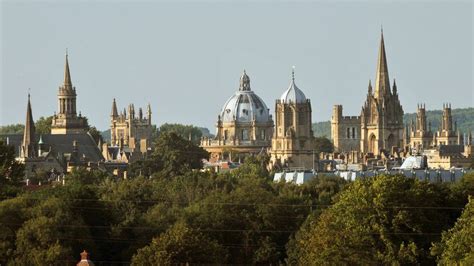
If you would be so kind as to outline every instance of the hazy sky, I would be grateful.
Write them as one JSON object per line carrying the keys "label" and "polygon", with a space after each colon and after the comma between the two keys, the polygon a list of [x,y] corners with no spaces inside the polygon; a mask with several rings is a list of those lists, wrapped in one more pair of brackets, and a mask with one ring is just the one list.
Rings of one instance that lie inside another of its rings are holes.
{"label": "hazy sky", "polygon": [[33,114],[35,118],[52,115],[57,108],[56,93],[63,80],[65,51],[68,47],[72,80],[78,94],[77,107],[98,129],[108,129],[112,99],[116,98],[120,110],[128,103],[135,103],[135,110],[151,102],[154,123],[176,122],[208,127],[213,132],[218,113],[227,99],[237,90],[241,72],[245,68],[251,79],[251,87],[266,103],[273,114],[275,101],[289,85],[292,65],[296,65],[296,83],[312,101],[313,121],[329,120],[333,104],[344,104],[344,115],[358,115],[366,96],[368,83],[375,75],[381,24],[383,25],[390,78],[396,80],[404,112],[413,112],[418,102],[425,102],[428,109],[441,109],[443,102],[451,102],[453,107],[474,107],[473,66],[473,6],[471,2],[420,2],[400,1],[380,3],[373,1],[351,3],[347,2],[246,2],[242,3],[218,2],[149,2],[35,1],[1,1],[1,57],[0,124],[24,123],[28,88],[31,88]]}

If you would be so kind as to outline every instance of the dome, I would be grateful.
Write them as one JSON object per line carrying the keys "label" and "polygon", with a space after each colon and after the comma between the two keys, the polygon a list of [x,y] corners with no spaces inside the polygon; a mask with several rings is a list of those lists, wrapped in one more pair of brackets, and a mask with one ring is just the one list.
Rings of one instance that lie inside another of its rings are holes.
{"label": "dome", "polygon": [[304,93],[296,86],[295,81],[294,75],[294,71],[293,69],[292,76],[292,80],[290,84],[288,89],[284,92],[280,98],[281,101],[287,103],[291,102],[298,103],[302,103],[306,102],[306,97]]}
{"label": "dome", "polygon": [[251,90],[250,85],[250,79],[244,70],[244,72],[240,79],[240,86],[238,91],[232,96],[227,100],[223,107],[220,116],[223,123],[234,122],[234,118],[238,122],[251,122],[254,120],[258,123],[265,123],[271,121],[269,110],[263,100]]}

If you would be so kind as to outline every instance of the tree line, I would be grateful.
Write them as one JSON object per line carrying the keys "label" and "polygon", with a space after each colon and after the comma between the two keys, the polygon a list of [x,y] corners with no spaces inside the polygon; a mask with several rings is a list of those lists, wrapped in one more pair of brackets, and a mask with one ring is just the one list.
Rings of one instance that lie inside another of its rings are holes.
{"label": "tree line", "polygon": [[474,214],[473,210],[474,174],[466,174],[459,183],[431,183],[401,176],[383,175],[349,182],[333,175],[321,175],[302,185],[271,181],[272,173],[267,170],[268,156],[247,157],[241,167],[229,172],[201,171],[202,161],[209,154],[189,140],[169,131],[158,136],[154,153],[145,160],[130,164],[129,179],[119,180],[104,172],[76,169],[66,177],[65,184],[52,183],[32,188],[22,187],[23,166],[14,160],[13,148],[0,142],[0,264],[15,265],[60,265],[76,263],[82,250],[87,250],[96,265],[145,265],[193,263],[227,264],[290,264],[311,265],[354,264],[472,264],[474,260]]}

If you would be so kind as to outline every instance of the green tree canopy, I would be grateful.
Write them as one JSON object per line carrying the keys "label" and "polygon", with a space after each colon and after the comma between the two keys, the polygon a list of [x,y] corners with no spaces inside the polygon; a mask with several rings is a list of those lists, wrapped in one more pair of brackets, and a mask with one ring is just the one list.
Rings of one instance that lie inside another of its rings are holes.
{"label": "green tree canopy", "polygon": [[198,231],[189,227],[183,222],[178,222],[163,234],[153,240],[151,244],[137,251],[137,254],[133,256],[132,265],[166,265],[192,263],[197,263],[201,264],[210,263],[214,264],[226,261],[226,250],[215,241]]}
{"label": "green tree canopy", "polygon": [[320,154],[318,153],[323,152],[329,153],[333,152],[334,148],[333,144],[330,139],[329,139],[325,137],[315,137],[314,144],[314,149],[316,154]]}
{"label": "green tree canopy", "polygon": [[474,265],[474,200],[473,196],[469,196],[469,201],[465,207],[461,216],[457,221],[454,227],[445,232],[443,232],[441,241],[435,244],[431,250],[433,255],[438,256],[438,263],[441,265]]}
{"label": "green tree canopy", "polygon": [[209,153],[200,147],[172,132],[161,134],[155,144],[154,151],[150,157],[144,160],[141,160],[131,164],[129,169],[131,174],[136,176],[140,174],[146,175],[148,176],[154,173],[159,173],[164,176],[173,177],[181,174],[192,169],[198,169],[202,168],[202,159],[208,159]]}
{"label": "green tree canopy", "polygon": [[0,139],[0,197],[15,195],[19,191],[15,187],[20,186],[23,178],[24,170],[24,165],[20,163],[15,160],[15,154],[14,147],[7,144]]}
{"label": "green tree canopy", "polygon": [[290,258],[300,264],[314,263],[323,265],[332,264],[359,264],[376,265],[397,263],[395,264],[433,263],[435,259],[428,254],[431,243],[439,239],[440,232],[450,225],[458,214],[459,210],[451,208],[459,203],[452,200],[450,190],[444,185],[432,184],[401,176],[387,176],[383,175],[365,180],[358,180],[351,184],[339,195],[335,204],[330,208],[322,212],[317,222],[313,222],[306,236],[301,236],[298,246],[302,251],[296,254],[297,258]]}
{"label": "green tree canopy", "polygon": [[159,127],[159,133],[161,134],[170,133],[172,132],[183,138],[187,140],[191,140],[194,144],[199,144],[202,136],[202,132],[201,129],[195,126],[191,125],[175,124],[165,123]]}
{"label": "green tree canopy", "polygon": [[24,129],[24,125],[22,124],[12,124],[10,125],[0,126],[0,135],[5,134],[19,134],[23,133]]}

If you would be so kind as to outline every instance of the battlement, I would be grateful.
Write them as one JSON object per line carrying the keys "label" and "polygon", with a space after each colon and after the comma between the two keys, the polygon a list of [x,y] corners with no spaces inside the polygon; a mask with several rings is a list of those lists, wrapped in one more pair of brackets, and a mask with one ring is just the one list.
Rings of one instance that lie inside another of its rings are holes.
{"label": "battlement", "polygon": [[360,123],[360,116],[343,116],[339,119],[343,121],[341,122],[351,122],[356,123],[354,122]]}

